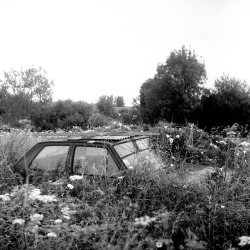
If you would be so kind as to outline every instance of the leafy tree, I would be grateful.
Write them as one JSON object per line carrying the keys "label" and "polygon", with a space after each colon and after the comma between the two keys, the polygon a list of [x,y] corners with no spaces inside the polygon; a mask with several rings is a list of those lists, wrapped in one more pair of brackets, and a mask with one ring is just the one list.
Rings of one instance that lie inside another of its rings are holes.
{"label": "leafy tree", "polygon": [[211,91],[202,97],[200,112],[199,117],[199,125],[209,130],[214,126],[222,126],[233,125],[235,122],[242,125],[249,124],[250,120],[250,89],[246,82],[237,79],[223,74],[220,78],[215,81],[215,90]]}
{"label": "leafy tree", "polygon": [[101,95],[103,96],[100,96],[98,101],[96,105],[97,105],[97,109],[98,108],[100,113],[106,116],[110,116],[110,117],[114,116],[115,112],[114,110],[113,99],[113,95],[109,96],[105,95]]}
{"label": "leafy tree", "polygon": [[41,67],[38,69],[31,67],[30,69],[17,71],[13,70],[4,73],[5,78],[3,83],[7,88],[11,94],[16,95],[21,93],[25,95],[33,102],[40,102],[46,103],[52,100],[52,91],[53,81],[49,81],[46,75],[47,74]]}
{"label": "leafy tree", "polygon": [[[13,70],[4,73],[4,78],[1,82],[1,108],[5,110],[3,118],[7,122],[13,125],[18,125],[18,119],[29,118],[35,113],[39,113],[39,109],[44,105],[46,105],[52,101],[52,90],[53,82],[48,80],[45,71],[41,68],[37,69],[33,67],[25,70],[16,71],[18,70]],[[35,104],[39,103],[39,105]]]}
{"label": "leafy tree", "polygon": [[146,80],[142,85],[140,91],[140,111],[143,122],[150,123],[154,123],[162,119],[163,119],[177,123],[182,123],[193,118],[193,111],[199,106],[202,92],[202,85],[206,79],[206,74],[205,65],[199,61],[196,54],[190,50],[187,50],[184,46],[178,51],[173,51],[167,59],[165,64],[158,65],[156,75],[151,79]]}
{"label": "leafy tree", "polygon": [[125,105],[124,99],[123,96],[119,96],[115,97],[115,106],[118,107],[124,107]]}

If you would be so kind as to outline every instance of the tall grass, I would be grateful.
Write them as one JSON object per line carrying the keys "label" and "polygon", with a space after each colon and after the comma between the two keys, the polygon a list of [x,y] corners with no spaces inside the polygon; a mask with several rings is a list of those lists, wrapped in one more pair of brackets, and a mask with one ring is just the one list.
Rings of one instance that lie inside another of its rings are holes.
{"label": "tall grass", "polygon": [[[249,187],[250,182],[249,163],[250,154],[235,146],[217,147],[211,146],[213,139],[194,128],[191,137],[189,132],[191,128],[183,128],[182,134],[176,129],[162,133],[162,140],[158,139],[156,150],[166,157],[166,168],[155,172],[147,165],[141,164],[129,170],[122,176],[116,178],[84,177],[69,177],[62,176],[61,180],[41,182],[36,185],[18,185],[18,178],[7,168],[38,140],[30,135],[24,134],[9,135],[1,140],[1,149],[3,153],[1,162],[0,235],[0,249],[234,249],[239,249],[239,237],[250,234],[249,222],[250,218]],[[222,157],[215,161],[217,167],[212,175],[205,180],[188,182],[175,173],[187,165],[181,163],[196,159],[197,163],[204,158],[205,153],[208,160],[211,156]],[[167,134],[180,142],[180,147],[175,146],[174,151]],[[197,148],[204,153],[197,156]],[[224,161],[223,167],[216,163]],[[185,139],[183,143],[179,140],[181,136]]]}

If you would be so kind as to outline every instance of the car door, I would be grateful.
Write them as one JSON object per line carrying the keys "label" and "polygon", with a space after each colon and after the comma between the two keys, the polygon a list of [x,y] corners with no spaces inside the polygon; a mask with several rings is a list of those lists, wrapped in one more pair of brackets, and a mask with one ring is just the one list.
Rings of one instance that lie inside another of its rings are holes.
{"label": "car door", "polygon": [[73,170],[74,174],[94,175],[98,175],[111,176],[119,172],[119,168],[113,154],[110,149],[106,145],[91,143],[79,143],[74,145],[72,157]]}

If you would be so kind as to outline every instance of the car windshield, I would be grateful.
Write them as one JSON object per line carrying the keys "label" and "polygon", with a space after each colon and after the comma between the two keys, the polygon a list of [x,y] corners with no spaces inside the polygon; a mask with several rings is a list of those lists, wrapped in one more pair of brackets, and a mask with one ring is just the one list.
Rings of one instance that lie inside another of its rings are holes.
{"label": "car windshield", "polygon": [[116,145],[115,148],[119,155],[120,156],[127,167],[133,166],[141,166],[145,165],[153,167],[155,169],[159,169],[163,167],[162,163],[155,153],[150,150],[149,145],[149,138],[146,138],[138,140],[123,143]]}

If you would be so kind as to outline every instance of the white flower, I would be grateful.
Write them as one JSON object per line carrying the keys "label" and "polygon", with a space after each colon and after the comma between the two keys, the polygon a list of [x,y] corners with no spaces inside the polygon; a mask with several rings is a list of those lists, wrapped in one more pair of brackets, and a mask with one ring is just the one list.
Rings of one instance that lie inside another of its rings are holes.
{"label": "white flower", "polygon": [[118,176],[118,179],[121,180],[125,177],[123,176]]}
{"label": "white flower", "polygon": [[156,247],[158,248],[162,248],[163,246],[163,241],[159,240],[156,242]]}
{"label": "white flower", "polygon": [[41,193],[40,189],[34,188],[36,189],[34,189],[29,193],[28,198],[32,200],[38,200],[45,203],[56,201],[57,201],[56,197],[53,195],[43,195],[39,194]]}
{"label": "white flower", "polygon": [[176,135],[176,138],[180,138],[180,135]]}
{"label": "white flower", "polygon": [[69,179],[72,181],[79,180],[83,179],[83,176],[77,175],[72,175],[74,176],[70,176]]}
{"label": "white flower", "polygon": [[248,142],[244,141],[240,143],[239,146],[248,147],[250,146],[250,143]]}
{"label": "white flower", "polygon": [[133,166],[129,166],[128,169],[133,170],[134,167]]}
{"label": "white flower", "polygon": [[141,226],[146,226],[152,222],[156,220],[156,218],[154,217],[150,218],[149,216],[143,216],[145,217],[136,218],[134,222],[135,227],[136,226],[139,225],[137,226],[143,225]]}
{"label": "white flower", "polygon": [[249,243],[250,239],[250,237],[246,236],[242,236],[238,238],[240,239],[238,240],[242,241],[237,245],[241,246],[244,246]]}
{"label": "white flower", "polygon": [[70,220],[70,216],[64,215],[66,216],[63,216],[65,219]]}
{"label": "white flower", "polygon": [[68,184],[67,187],[72,190],[73,188],[74,190],[74,186],[72,184]]}
{"label": "white flower", "polygon": [[56,238],[57,236],[58,235],[54,232],[51,232],[47,233],[48,238],[49,237],[53,237]]}
{"label": "white flower", "polygon": [[13,224],[17,224],[22,225],[26,222],[25,221],[24,219],[15,219],[12,223]]}
{"label": "white flower", "polygon": [[169,138],[169,142],[172,144],[174,140],[173,138]]}
{"label": "white flower", "polygon": [[222,140],[217,143],[222,144],[226,145],[226,142]]}
{"label": "white flower", "polygon": [[223,205],[221,205],[222,210],[224,208],[226,207]]}
{"label": "white flower", "polygon": [[36,221],[37,222],[42,220],[44,216],[41,214],[34,214],[30,216],[30,220],[32,221]]}
{"label": "white flower", "polygon": [[0,199],[1,199],[5,202],[6,201],[10,201],[10,198],[8,193],[7,193],[3,195],[0,195]]}
{"label": "white flower", "polygon": [[53,222],[55,222],[55,224],[61,224],[62,222],[62,220],[61,219],[57,219]]}

